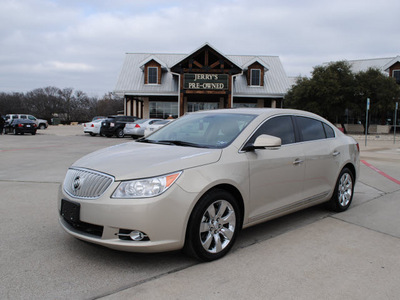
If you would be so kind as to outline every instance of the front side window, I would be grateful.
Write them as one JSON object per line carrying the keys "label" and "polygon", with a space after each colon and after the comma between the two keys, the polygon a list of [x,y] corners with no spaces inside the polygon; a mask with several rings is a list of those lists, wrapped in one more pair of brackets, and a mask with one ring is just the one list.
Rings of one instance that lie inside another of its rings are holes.
{"label": "front side window", "polygon": [[323,125],[321,121],[305,117],[296,117],[298,126],[300,131],[301,136],[303,141],[308,141],[324,139],[326,138],[325,131]]}
{"label": "front side window", "polygon": [[250,80],[251,86],[260,86],[261,84],[261,70],[259,69],[251,69],[251,76]]}
{"label": "front side window", "polygon": [[158,82],[158,68],[156,67],[148,67],[148,84],[157,84]]}
{"label": "front side window", "polygon": [[258,128],[254,135],[250,139],[247,144],[253,144],[257,137],[263,134],[274,136],[280,138],[282,142],[282,145],[296,143],[294,128],[291,116],[279,116],[271,119],[267,121]]}

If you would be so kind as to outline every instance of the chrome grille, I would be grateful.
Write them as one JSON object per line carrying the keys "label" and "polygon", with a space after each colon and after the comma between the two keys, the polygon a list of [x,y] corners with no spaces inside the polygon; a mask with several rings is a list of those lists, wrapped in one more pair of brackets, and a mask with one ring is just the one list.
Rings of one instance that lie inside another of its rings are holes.
{"label": "chrome grille", "polygon": [[70,168],[67,173],[64,182],[63,187],[65,192],[71,196],[76,198],[87,199],[95,199],[100,197],[114,181],[113,177],[109,175],[101,173],[86,169],[74,168]]}

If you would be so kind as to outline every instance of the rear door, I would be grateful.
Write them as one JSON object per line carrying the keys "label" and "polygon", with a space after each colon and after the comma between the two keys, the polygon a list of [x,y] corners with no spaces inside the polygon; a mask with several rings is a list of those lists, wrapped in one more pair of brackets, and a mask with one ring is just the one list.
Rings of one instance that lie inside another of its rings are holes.
{"label": "rear door", "polygon": [[253,143],[258,136],[262,134],[267,134],[281,138],[282,142],[282,146],[278,149],[274,150],[268,149],[259,149],[246,153],[249,164],[250,189],[251,207],[249,214],[249,222],[256,222],[265,218],[272,214],[276,214],[283,210],[288,209],[303,198],[304,158],[304,154],[298,146],[293,120],[290,115],[274,117],[268,120],[258,128],[247,144]]}
{"label": "rear door", "polygon": [[304,198],[318,200],[318,198],[324,198],[331,191],[336,180],[339,164],[340,151],[335,148],[336,143],[335,134],[332,128],[325,123],[315,119],[301,116],[296,116],[295,119],[300,133],[301,143],[305,156]]}

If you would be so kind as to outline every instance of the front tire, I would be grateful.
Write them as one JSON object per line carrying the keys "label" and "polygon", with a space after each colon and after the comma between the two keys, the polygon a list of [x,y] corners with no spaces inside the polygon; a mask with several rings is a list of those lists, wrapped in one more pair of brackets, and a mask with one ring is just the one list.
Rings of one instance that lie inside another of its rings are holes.
{"label": "front tire", "polygon": [[328,204],[328,207],[332,210],[338,212],[342,212],[348,209],[352,201],[354,192],[354,176],[352,172],[348,168],[344,168],[341,172],[338,178],[333,195]]}
{"label": "front tire", "polygon": [[187,230],[184,251],[191,256],[198,258],[204,261],[212,261],[220,258],[227,254],[232,247],[235,241],[241,226],[241,215],[239,206],[235,198],[229,193],[223,190],[217,189],[210,191],[201,198],[195,207],[190,218]]}

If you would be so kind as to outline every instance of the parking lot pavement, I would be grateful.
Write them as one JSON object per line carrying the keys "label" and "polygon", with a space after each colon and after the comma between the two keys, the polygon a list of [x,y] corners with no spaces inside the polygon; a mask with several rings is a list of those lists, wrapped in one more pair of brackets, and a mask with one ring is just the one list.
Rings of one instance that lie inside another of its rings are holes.
{"label": "parking lot pavement", "polygon": [[400,180],[400,140],[396,146],[390,141],[368,141],[367,148],[360,142],[362,159],[369,163],[373,168],[362,163],[359,181],[356,186],[354,199],[350,210],[340,214],[333,214],[318,206],[243,230],[232,252],[222,259],[211,263],[200,263],[183,255],[179,252],[156,254],[137,254],[120,252],[81,242],[64,233],[58,223],[56,203],[58,188],[70,164],[83,155],[96,149],[131,141],[127,139],[93,137],[83,134],[81,126],[51,126],[45,130],[39,130],[37,136],[0,136],[0,199],[2,206],[0,213],[0,299],[219,299],[223,298],[246,299],[397,299],[400,294],[400,217],[400,186],[383,175]]}
{"label": "parking lot pavement", "polygon": [[[361,175],[356,187],[352,207],[342,214],[320,215],[320,219],[302,227],[298,226],[284,233],[248,246],[237,249],[219,261],[192,266],[186,269],[151,280],[103,298],[108,300],[131,299],[159,299],[167,296],[171,299],[219,299],[223,298],[240,299],[398,299],[400,294],[400,185],[388,179],[382,173],[394,178],[400,179],[400,146],[387,141],[371,140],[367,146],[361,146],[361,160],[369,161],[373,168],[361,163]],[[279,223],[279,219],[266,224]],[[243,230],[242,235],[251,229]],[[269,226],[264,224],[258,227]]]}

